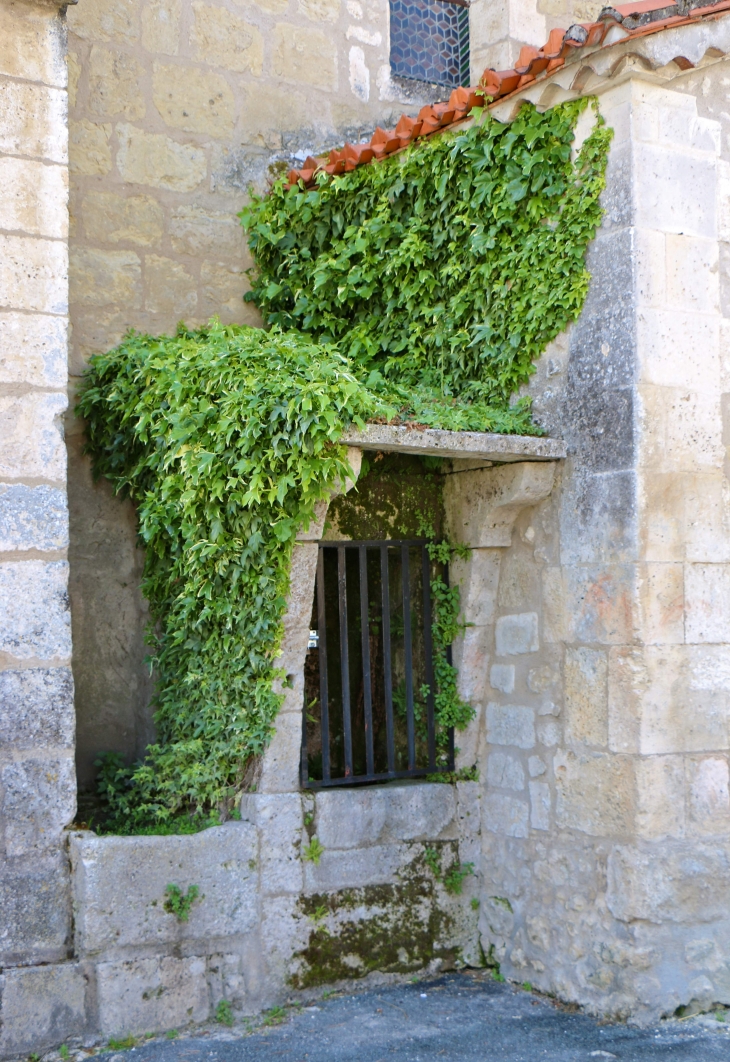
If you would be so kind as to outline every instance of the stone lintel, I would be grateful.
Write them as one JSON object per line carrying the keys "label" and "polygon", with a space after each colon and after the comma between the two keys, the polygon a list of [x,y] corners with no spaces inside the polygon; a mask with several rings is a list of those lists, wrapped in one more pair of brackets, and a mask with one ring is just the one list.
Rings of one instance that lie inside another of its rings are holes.
{"label": "stone lintel", "polygon": [[566,457],[565,444],[560,440],[541,437],[508,435],[476,432],[458,432],[435,429],[417,429],[412,427],[368,424],[362,432],[352,428],[346,433],[343,440],[349,447],[388,452],[396,452],[446,458],[497,462],[552,461]]}

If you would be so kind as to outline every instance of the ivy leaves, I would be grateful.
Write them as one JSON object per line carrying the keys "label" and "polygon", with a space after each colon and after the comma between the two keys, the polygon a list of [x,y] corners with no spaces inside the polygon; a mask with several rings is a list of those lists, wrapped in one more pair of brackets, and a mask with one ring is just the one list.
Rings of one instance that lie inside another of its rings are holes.
{"label": "ivy leaves", "polygon": [[505,431],[534,431],[525,406],[510,406],[511,396],[526,382],[541,351],[580,311],[588,283],[583,256],[601,218],[599,202],[611,133],[599,122],[573,164],[571,153],[575,120],[588,101],[582,100],[540,114],[529,105],[507,126],[484,112],[469,129],[419,142],[396,157],[329,180],[322,176],[316,189],[285,190],[280,182],[265,199],[256,199],[240,214],[257,264],[251,296],[271,324],[299,328],[323,343],[335,342],[351,360],[353,371],[407,415],[434,426]]}
{"label": "ivy leaves", "polygon": [[153,625],[148,633],[158,677],[155,718],[158,740],[141,764],[127,771],[116,760],[104,771],[104,792],[116,830],[134,829],[153,821],[164,822],[191,808],[206,812],[226,801],[239,783],[251,758],[265,749],[280,701],[273,688],[292,546],[298,528],[312,517],[316,502],[327,497],[333,483],[351,472],[338,441],[345,427],[388,412],[349,372],[347,362],[332,348],[322,349],[300,334],[220,325],[215,321],[205,330],[155,338],[130,333],[115,351],[92,358],[78,409],[86,419],[87,437],[95,474],[107,476],[119,492],[129,494],[137,506],[140,539],[146,547],[143,591],[150,603]]}

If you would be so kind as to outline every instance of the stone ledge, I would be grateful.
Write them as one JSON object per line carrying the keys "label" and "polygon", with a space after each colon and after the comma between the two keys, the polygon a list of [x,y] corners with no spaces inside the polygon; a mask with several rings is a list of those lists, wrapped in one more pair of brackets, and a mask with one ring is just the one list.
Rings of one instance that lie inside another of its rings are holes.
{"label": "stone ledge", "polygon": [[563,441],[549,438],[473,432],[457,432],[434,429],[417,429],[404,426],[374,425],[370,423],[362,432],[351,428],[343,437],[343,441],[349,446],[367,450],[389,451],[455,459],[472,459],[499,462],[532,461],[547,461],[565,458],[567,450]]}

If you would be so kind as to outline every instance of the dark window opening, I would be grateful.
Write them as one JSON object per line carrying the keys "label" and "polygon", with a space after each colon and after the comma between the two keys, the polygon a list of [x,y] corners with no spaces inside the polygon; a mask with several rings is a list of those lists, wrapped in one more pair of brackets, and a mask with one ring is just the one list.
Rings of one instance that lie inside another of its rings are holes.
{"label": "dark window opening", "polygon": [[431,581],[436,571],[423,540],[320,543],[316,590],[305,670],[301,781],[304,788],[360,784],[454,770],[453,730],[438,727],[436,716],[432,624]]}
{"label": "dark window opening", "polygon": [[470,84],[469,30],[469,8],[464,0],[390,0],[390,65],[393,74],[404,78],[421,80],[454,88]]}

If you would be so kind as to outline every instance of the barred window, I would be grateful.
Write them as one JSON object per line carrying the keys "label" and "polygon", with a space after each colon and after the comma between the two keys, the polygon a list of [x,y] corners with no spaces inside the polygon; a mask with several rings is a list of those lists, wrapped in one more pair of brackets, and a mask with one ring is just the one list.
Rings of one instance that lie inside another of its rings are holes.
{"label": "barred window", "polygon": [[390,0],[390,61],[392,73],[400,77],[436,83],[453,88],[469,84],[469,9],[465,0]]}

